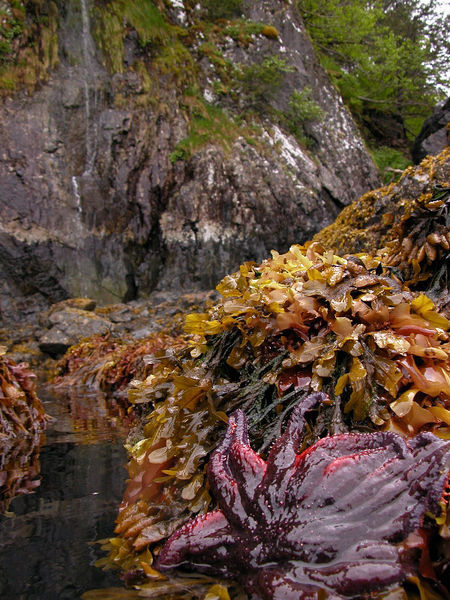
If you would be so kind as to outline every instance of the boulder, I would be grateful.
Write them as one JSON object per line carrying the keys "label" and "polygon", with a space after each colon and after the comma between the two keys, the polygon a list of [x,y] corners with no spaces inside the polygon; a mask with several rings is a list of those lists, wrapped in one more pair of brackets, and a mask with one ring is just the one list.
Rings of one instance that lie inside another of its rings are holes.
{"label": "boulder", "polygon": [[437,155],[449,144],[450,134],[449,124],[450,122],[450,96],[447,100],[437,105],[432,115],[425,121],[419,134],[416,138],[411,152],[414,163],[418,165],[426,155]]}
{"label": "boulder", "polygon": [[39,346],[42,352],[49,354],[54,357],[63,354],[68,348],[84,338],[99,335],[104,335],[110,333],[114,328],[112,322],[92,312],[68,306],[64,306],[57,310],[53,311],[47,317],[50,329],[43,334],[39,340]]}

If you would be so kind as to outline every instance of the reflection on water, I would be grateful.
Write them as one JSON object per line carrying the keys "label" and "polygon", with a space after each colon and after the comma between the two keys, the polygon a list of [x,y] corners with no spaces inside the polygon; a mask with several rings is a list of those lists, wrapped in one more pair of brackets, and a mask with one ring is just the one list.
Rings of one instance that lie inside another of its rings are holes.
{"label": "reflection on water", "polygon": [[127,458],[122,444],[128,428],[128,423],[118,406],[109,411],[104,397],[71,390],[70,395],[60,393],[58,397],[39,394],[44,403],[46,412],[55,417],[55,421],[48,426],[47,440],[41,451],[41,484],[34,494],[16,498],[10,505],[11,516],[0,516],[0,599],[5,600],[77,600],[84,591],[94,588],[105,588],[118,585],[117,578],[110,572],[101,571],[94,566],[94,562],[101,554],[98,545],[92,542],[112,535],[118,506],[122,498],[126,475],[124,467]]}
{"label": "reflection on water", "polygon": [[31,493],[40,483],[39,472],[40,474],[40,465],[39,458],[41,446],[45,439],[45,435],[36,433],[35,435],[29,435],[22,437],[9,437],[0,440],[0,514],[6,512],[12,499],[18,495]]}

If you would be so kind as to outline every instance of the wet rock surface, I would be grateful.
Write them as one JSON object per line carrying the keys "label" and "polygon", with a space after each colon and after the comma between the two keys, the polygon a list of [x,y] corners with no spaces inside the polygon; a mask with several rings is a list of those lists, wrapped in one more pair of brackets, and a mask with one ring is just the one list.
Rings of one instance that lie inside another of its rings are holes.
{"label": "wet rock surface", "polygon": [[119,303],[97,307],[94,300],[87,298],[71,298],[52,305],[50,309],[31,314],[25,319],[11,323],[0,330],[0,345],[5,348],[9,357],[17,362],[28,362],[42,379],[51,376],[55,361],[63,355],[69,347],[86,338],[102,336],[128,341],[140,340],[167,327],[181,329],[185,312],[204,310],[205,304],[217,297],[217,292],[200,292],[180,295],[154,293],[148,299],[126,303]]}
{"label": "wet rock surface", "polygon": [[39,339],[39,346],[42,351],[52,356],[56,356],[63,353],[80,339],[84,337],[90,337],[96,335],[104,335],[112,332],[113,328],[112,322],[88,311],[75,308],[66,307],[61,310],[52,312],[48,319],[50,327],[48,331]]}
{"label": "wet rock surface", "polygon": [[[5,321],[27,310],[29,297],[41,309],[71,296],[88,296],[106,304],[146,297],[154,290],[183,291],[213,288],[223,275],[248,259],[260,260],[275,247],[283,251],[293,242],[302,242],[335,218],[341,207],[377,183],[376,173],[347,111],[317,61],[294,6],[275,0],[258,4],[246,3],[246,17],[274,25],[280,34],[276,40],[257,35],[246,50],[227,37],[227,58],[235,62],[260,62],[266,55],[282,55],[291,66],[273,103],[276,110],[285,110],[292,90],[310,86],[326,117],[308,128],[312,148],[303,148],[296,139],[269,121],[262,127],[261,142],[255,146],[242,138],[235,139],[229,151],[210,143],[186,161],[171,161],[171,152],[189,132],[182,106],[182,93],[170,77],[152,74],[159,88],[157,102],[147,102],[144,81],[137,71],[126,70],[143,54],[130,31],[125,41],[124,72],[111,75],[101,64],[102,58],[83,22],[79,2],[60,3],[59,66],[51,75],[48,82],[32,95],[20,93],[5,100],[0,108],[3,145],[0,160],[0,310]],[[203,82],[206,94],[210,67],[205,60]],[[80,39],[87,39],[83,51]]]}

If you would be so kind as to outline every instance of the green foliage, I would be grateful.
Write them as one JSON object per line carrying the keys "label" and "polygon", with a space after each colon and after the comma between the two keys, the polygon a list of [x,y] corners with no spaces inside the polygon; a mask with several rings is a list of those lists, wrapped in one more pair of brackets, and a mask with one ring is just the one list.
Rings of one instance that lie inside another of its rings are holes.
{"label": "green foliage", "polygon": [[372,158],[378,169],[382,181],[387,184],[400,177],[402,171],[411,165],[411,161],[400,151],[386,146],[382,146],[371,150],[370,151]]}
{"label": "green foliage", "polygon": [[284,119],[289,131],[293,134],[300,140],[304,142],[307,135],[305,128],[305,124],[315,121],[319,121],[323,118],[325,114],[318,103],[312,97],[312,89],[308,86],[300,91],[295,90],[292,94],[289,103],[287,112],[284,115]]}
{"label": "green foliage", "polygon": [[370,121],[371,110],[399,117],[414,136],[417,132],[417,124],[430,114],[433,107],[442,94],[441,90],[448,72],[447,66],[449,45],[444,33],[448,30],[449,17],[439,16],[437,0],[425,0],[419,3],[413,0],[296,0],[305,24],[324,66],[332,77],[344,100],[358,120]]}
{"label": "green foliage", "polygon": [[222,147],[225,152],[230,152],[233,143],[238,137],[242,137],[253,146],[255,142],[252,135],[256,132],[244,123],[239,123],[231,117],[222,109],[206,102],[194,92],[194,95],[185,95],[185,109],[190,115],[190,128],[188,136],[179,142],[170,156],[172,164],[180,160],[188,160],[199,149],[209,144],[214,144]]}
{"label": "green foliage", "polygon": [[144,47],[148,45],[161,45],[165,43],[169,34],[169,26],[160,12],[154,3],[148,0],[133,0],[133,2],[123,2],[123,16],[137,32],[139,37],[139,43]]}
{"label": "green foliage", "polygon": [[0,0],[0,96],[7,95],[21,87],[27,87],[29,92],[33,91],[37,83],[44,81],[48,78],[49,72],[58,63],[58,8],[52,0],[39,0],[39,2],[32,0]]}
{"label": "green foliage", "polygon": [[281,85],[285,74],[294,71],[293,67],[289,66],[286,61],[278,56],[269,56],[263,60],[261,64],[253,64],[242,66],[241,79],[243,86],[243,93],[245,94],[249,108],[257,109],[261,109],[266,107],[274,97]]}
{"label": "green foliage", "polygon": [[13,43],[14,39],[19,37],[22,33],[24,24],[24,11],[20,4],[20,3],[15,2],[0,3],[0,64],[5,63],[11,60],[13,51]]}
{"label": "green foliage", "polygon": [[242,0],[204,0],[203,5],[207,11],[208,18],[212,20],[223,19],[228,19],[242,15],[242,7],[243,3]]}

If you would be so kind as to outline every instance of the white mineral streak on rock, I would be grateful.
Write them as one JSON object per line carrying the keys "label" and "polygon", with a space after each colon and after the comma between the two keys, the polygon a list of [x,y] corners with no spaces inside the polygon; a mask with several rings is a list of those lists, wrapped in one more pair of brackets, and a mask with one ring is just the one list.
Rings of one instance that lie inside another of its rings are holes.
{"label": "white mineral streak on rock", "polygon": [[304,35],[304,33],[300,27],[293,21],[291,21],[292,26],[296,31],[302,35]]}
{"label": "white mineral streak on rock", "polygon": [[77,211],[81,213],[82,212],[81,199],[79,188],[78,180],[76,176],[72,176],[72,183],[76,204]]}
{"label": "white mineral streak on rock", "polygon": [[215,99],[215,95],[214,94],[210,88],[205,88],[203,91],[203,96],[205,100],[209,103],[213,103]]}
{"label": "white mineral streak on rock", "polygon": [[236,230],[228,227],[224,227],[216,223],[212,222],[203,222],[199,228],[197,234],[197,238],[202,240],[203,242],[207,242],[211,241],[216,242],[231,238],[237,236]]}
{"label": "white mineral streak on rock", "polygon": [[214,165],[213,163],[209,163],[208,166],[207,183],[208,187],[212,188],[214,184],[214,173],[215,175]]}
{"label": "white mineral streak on rock", "polygon": [[187,15],[185,9],[183,0],[170,0],[170,2],[173,8],[177,11],[176,13],[176,17],[177,21],[181,24],[186,24],[187,20]]}
{"label": "white mineral streak on rock", "polygon": [[316,166],[313,161],[309,158],[307,154],[302,151],[300,147],[296,142],[293,136],[289,136],[283,133],[276,125],[272,127],[273,134],[271,137],[266,131],[264,135],[273,147],[277,142],[280,147],[280,154],[289,166],[296,170],[300,168],[300,163],[306,163],[308,170],[313,172],[316,170]]}

